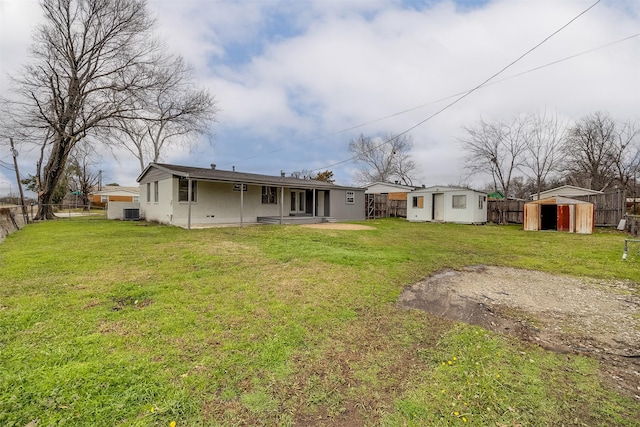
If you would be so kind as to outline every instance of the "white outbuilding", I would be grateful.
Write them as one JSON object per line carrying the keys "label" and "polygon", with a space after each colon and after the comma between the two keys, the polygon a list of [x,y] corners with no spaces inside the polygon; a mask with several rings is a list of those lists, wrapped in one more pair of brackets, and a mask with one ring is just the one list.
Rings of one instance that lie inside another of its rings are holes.
{"label": "white outbuilding", "polygon": [[471,224],[481,224],[487,222],[487,193],[459,187],[441,186],[432,186],[434,187],[420,188],[408,193],[407,210],[407,220],[415,222],[447,222]]}

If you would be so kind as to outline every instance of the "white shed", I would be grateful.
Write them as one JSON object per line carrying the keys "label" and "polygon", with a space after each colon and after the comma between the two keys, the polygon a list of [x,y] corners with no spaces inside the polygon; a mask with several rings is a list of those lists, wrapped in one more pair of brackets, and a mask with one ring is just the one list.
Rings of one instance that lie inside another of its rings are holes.
{"label": "white shed", "polygon": [[408,193],[407,214],[407,220],[415,222],[449,222],[471,224],[487,223],[487,194],[466,188],[442,186],[433,186],[435,187],[421,188]]}

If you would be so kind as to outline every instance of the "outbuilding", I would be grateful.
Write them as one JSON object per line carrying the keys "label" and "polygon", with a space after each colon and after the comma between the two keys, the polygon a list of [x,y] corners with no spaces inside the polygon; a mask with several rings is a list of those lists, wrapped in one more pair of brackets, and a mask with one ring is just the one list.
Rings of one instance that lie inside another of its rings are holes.
{"label": "outbuilding", "polygon": [[558,196],[529,202],[524,205],[524,230],[530,231],[551,230],[574,233],[587,234],[592,234],[595,228],[594,203]]}
{"label": "outbuilding", "polygon": [[487,222],[487,193],[459,187],[439,186],[415,189],[408,194],[407,211],[407,220],[415,222],[449,222],[471,224],[482,224]]}

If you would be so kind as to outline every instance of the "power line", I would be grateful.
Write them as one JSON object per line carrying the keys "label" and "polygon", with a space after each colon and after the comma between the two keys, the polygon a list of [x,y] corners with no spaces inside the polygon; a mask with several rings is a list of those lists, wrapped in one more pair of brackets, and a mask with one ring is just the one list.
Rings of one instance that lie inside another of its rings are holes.
{"label": "power line", "polygon": [[14,167],[9,163],[5,162],[1,160],[0,161],[0,167],[4,168],[13,172],[14,171],[15,171]]}
{"label": "power line", "polygon": [[[376,149],[409,132],[425,123],[443,112],[456,104],[477,90],[486,85],[492,80],[535,50],[547,41],[567,27],[598,4],[602,0],[596,0],[593,4],[573,18],[568,22],[558,29],[510,63],[472,89],[463,93],[454,100],[416,124],[403,131],[373,148]],[[315,171],[332,168],[333,167],[353,160],[359,156],[353,156],[347,159],[324,167],[313,169],[310,171]]]}
{"label": "power line", "polygon": [[[467,89],[463,91],[413,107],[382,117],[333,132],[306,141],[306,143],[312,143],[329,137],[338,135],[395,117],[433,105],[471,92],[475,89]],[[484,84],[476,88],[475,90],[483,88],[507,81],[569,60],[591,53],[640,36],[640,32],[632,35],[565,57],[521,72],[507,77]],[[253,159],[284,150],[286,148],[279,148],[255,155],[238,159],[221,164],[221,166],[224,166]]]}

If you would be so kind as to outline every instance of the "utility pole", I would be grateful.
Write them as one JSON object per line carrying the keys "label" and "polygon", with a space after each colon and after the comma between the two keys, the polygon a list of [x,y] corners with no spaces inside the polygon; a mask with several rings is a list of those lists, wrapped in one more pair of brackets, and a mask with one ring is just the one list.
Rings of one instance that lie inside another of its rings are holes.
{"label": "utility pole", "polygon": [[11,150],[13,157],[14,164],[16,175],[17,182],[19,190],[20,197],[21,209],[23,215],[24,223],[26,224],[29,222],[27,210],[25,205],[23,192],[19,171],[17,160],[18,153],[14,146],[13,138],[10,138],[10,142]]}

